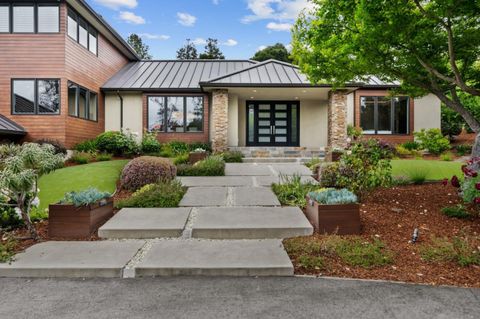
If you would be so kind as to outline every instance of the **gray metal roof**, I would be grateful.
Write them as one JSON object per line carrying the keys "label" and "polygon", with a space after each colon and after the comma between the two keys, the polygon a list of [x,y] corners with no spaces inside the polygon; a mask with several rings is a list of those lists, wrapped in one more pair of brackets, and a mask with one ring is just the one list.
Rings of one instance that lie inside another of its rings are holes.
{"label": "gray metal roof", "polygon": [[160,60],[158,61],[147,61],[133,62],[128,64],[121,70],[104,84],[102,88],[105,90],[140,90],[151,91],[200,90],[200,83],[205,81],[245,69],[257,63],[258,62],[247,60]]}
{"label": "gray metal roof", "polygon": [[21,126],[13,121],[4,116],[4,115],[0,114],[0,134],[5,134],[12,135],[10,134],[21,135],[25,135],[26,133],[25,129]]}

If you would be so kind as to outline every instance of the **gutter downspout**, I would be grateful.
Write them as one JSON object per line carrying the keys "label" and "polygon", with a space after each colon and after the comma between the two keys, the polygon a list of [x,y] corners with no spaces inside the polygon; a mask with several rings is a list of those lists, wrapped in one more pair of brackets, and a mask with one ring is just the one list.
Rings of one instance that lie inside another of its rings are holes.
{"label": "gutter downspout", "polygon": [[120,94],[120,91],[117,90],[117,96],[119,97],[120,101],[120,131],[123,131],[123,98]]}

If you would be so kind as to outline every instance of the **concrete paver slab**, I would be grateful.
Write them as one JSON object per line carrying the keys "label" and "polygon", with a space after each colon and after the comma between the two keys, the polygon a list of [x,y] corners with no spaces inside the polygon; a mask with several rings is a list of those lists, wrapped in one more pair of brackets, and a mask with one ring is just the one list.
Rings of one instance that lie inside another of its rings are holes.
{"label": "concrete paver slab", "polygon": [[228,188],[224,187],[193,187],[189,188],[178,206],[183,207],[191,207],[214,206],[225,206],[227,201]]}
{"label": "concrete paver slab", "polygon": [[293,266],[280,240],[244,240],[222,241],[190,240],[165,240],[154,243],[142,262],[135,267],[135,277],[186,275],[229,276],[293,276]]}
{"label": "concrete paver slab", "polygon": [[264,187],[235,187],[233,192],[234,200],[233,199],[234,206],[280,206],[280,203],[276,196],[270,188]]}
{"label": "concrete paver slab", "polygon": [[146,242],[138,239],[134,241],[120,241],[66,242],[55,242],[53,241],[41,243],[28,248],[26,251],[15,256],[15,260],[10,264],[0,264],[0,277],[69,277],[73,278],[86,277],[122,277],[123,269]]}
{"label": "concrete paver slab", "polygon": [[[275,183],[280,184],[285,183],[285,177],[281,176],[257,176],[256,178],[255,176],[256,182],[259,186],[271,186],[272,183]],[[318,180],[317,182],[313,177],[309,176],[300,176],[302,182],[305,183],[309,182],[311,183],[318,184]]]}
{"label": "concrete paver slab", "polygon": [[184,186],[191,187],[216,187],[223,186],[227,187],[240,186],[253,186],[253,178],[249,176],[219,176],[205,177],[177,177],[181,182]]}
{"label": "concrete paver slab", "polygon": [[311,176],[312,174],[311,170],[307,167],[301,164],[292,164],[286,163],[284,164],[272,164],[270,165],[273,169],[278,175],[296,175],[307,176]]}
{"label": "concrete paver slab", "polygon": [[230,176],[264,176],[273,175],[273,173],[269,166],[265,164],[238,163],[226,163],[225,171],[225,175]]}
{"label": "concrete paver slab", "polygon": [[285,238],[310,235],[313,233],[313,228],[306,218],[302,211],[296,207],[209,207],[207,208],[199,208],[197,214],[196,219],[192,227],[192,237],[197,238],[222,239],[253,239],[276,238]]}
{"label": "concrete paver slab", "polygon": [[180,237],[187,221],[191,208],[124,208],[98,230],[99,236],[103,238],[134,238],[141,239],[167,237]]}

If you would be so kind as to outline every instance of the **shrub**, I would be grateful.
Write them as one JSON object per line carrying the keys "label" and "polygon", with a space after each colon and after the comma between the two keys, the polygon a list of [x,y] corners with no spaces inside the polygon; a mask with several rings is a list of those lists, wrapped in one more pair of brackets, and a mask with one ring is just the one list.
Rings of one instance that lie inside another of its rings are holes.
{"label": "shrub", "polygon": [[431,129],[427,130],[423,129],[419,132],[414,132],[415,137],[419,143],[421,148],[427,150],[429,153],[437,155],[442,153],[450,148],[450,143],[448,138],[444,137],[440,129]]}
{"label": "shrub", "polygon": [[412,183],[416,185],[420,185],[424,183],[426,181],[429,174],[429,169],[425,167],[417,167],[410,169],[405,172],[408,177]]}
{"label": "shrub", "polygon": [[180,154],[187,153],[190,151],[190,148],[188,144],[184,142],[177,141],[173,141],[168,143],[168,146],[172,151],[174,155],[175,156]]}
{"label": "shrub", "polygon": [[196,163],[193,165],[185,164],[181,164],[177,166],[177,175],[180,176],[225,176],[225,163],[222,157],[217,155],[211,155],[205,159]]}
{"label": "shrub", "polygon": [[193,151],[197,149],[202,149],[206,151],[206,152],[210,152],[212,151],[211,147],[212,146],[208,143],[195,142],[188,145],[189,147],[189,151]]}
{"label": "shrub", "polygon": [[86,164],[91,161],[93,160],[93,158],[92,154],[84,152],[80,152],[74,151],[74,152],[70,158],[69,160],[74,163],[79,164]]}
{"label": "shrub", "polygon": [[15,203],[11,201],[3,195],[0,195],[0,229],[8,229],[15,228],[24,224],[21,218],[16,212],[14,206],[8,206],[11,205],[15,205]]}
{"label": "shrub", "polygon": [[67,150],[63,143],[62,143],[59,141],[54,139],[50,139],[44,138],[46,139],[40,139],[35,141],[35,143],[42,145],[47,144],[51,145],[55,148],[54,149],[55,154],[60,154],[65,155],[67,154]]}
{"label": "shrub", "polygon": [[463,126],[465,122],[459,114],[453,110],[443,105],[442,104],[441,111],[441,131],[444,136],[448,136],[450,140],[455,136],[459,135],[462,131]]}
{"label": "shrub", "polygon": [[326,188],[307,193],[309,194],[307,195],[313,200],[320,204],[328,205],[339,204],[344,204],[357,203],[357,197],[351,192],[346,189],[342,189],[338,190],[336,189]]}
{"label": "shrub", "polygon": [[422,258],[428,262],[455,262],[461,266],[464,267],[471,265],[480,265],[480,244],[478,236],[477,238],[466,236],[461,237],[459,236],[454,236],[451,241],[447,238],[439,238],[433,237],[431,243],[423,246],[420,251]]}
{"label": "shrub", "polygon": [[189,162],[189,154],[187,153],[179,155],[176,158],[175,156],[174,163],[175,165],[186,164],[190,163]]}
{"label": "shrub", "polygon": [[102,192],[95,188],[89,188],[82,191],[75,192],[77,191],[70,192],[65,194],[65,197],[61,201],[61,203],[66,204],[72,204],[76,207],[85,206],[90,205],[107,198],[111,197],[111,194],[107,192]]}
{"label": "shrub", "polygon": [[407,141],[402,144],[401,145],[401,146],[410,151],[417,150],[421,147],[420,146],[418,142],[414,141]]}
{"label": "shrub", "polygon": [[137,191],[129,198],[121,201],[116,204],[116,208],[131,207],[140,207],[144,208],[155,207],[178,207],[179,202],[183,197],[186,191],[186,188],[182,186],[180,182],[176,180],[169,181],[164,181],[154,184],[149,184],[144,186]]}
{"label": "shrub", "polygon": [[275,194],[282,205],[295,206],[302,208],[306,207],[306,195],[311,192],[318,188],[318,186],[310,182],[302,183],[301,177],[297,175],[292,176],[281,176],[281,183],[277,184],[276,183],[272,184],[272,189]]}
{"label": "shrub", "polygon": [[312,171],[316,171],[315,170],[317,166],[318,165],[322,163],[322,161],[321,159],[317,157],[313,157],[308,161],[303,164],[312,170]]}
{"label": "shrub", "polygon": [[440,160],[445,161],[452,161],[453,159],[453,154],[451,152],[447,152],[440,155]]}
{"label": "shrub", "polygon": [[107,153],[100,153],[95,156],[95,159],[98,161],[110,161],[112,159],[112,155]]}
{"label": "shrub", "polygon": [[453,176],[451,180],[451,184],[455,187],[460,187],[461,191],[460,193],[462,197],[464,202],[476,205],[476,206],[480,205],[480,176],[478,173],[480,169],[480,158],[476,157],[470,159],[466,164],[462,166],[463,177],[463,181],[460,183],[458,176]]}
{"label": "shrub", "polygon": [[77,144],[74,146],[74,150],[81,152],[87,152],[91,153],[96,152],[97,148],[97,146],[96,139],[92,139],[90,140],[86,140]]}
{"label": "shrub", "polygon": [[0,243],[0,263],[4,263],[9,262],[14,258],[15,253],[14,249],[17,244],[16,240],[11,238],[9,238],[5,241]]}
{"label": "shrub", "polygon": [[176,174],[176,167],[168,160],[162,158],[150,156],[144,156],[133,159],[124,168],[121,175],[121,184],[123,188],[131,190],[136,190],[145,185],[155,183],[161,181],[165,181],[172,180]]}
{"label": "shrub", "polygon": [[455,146],[456,151],[459,156],[464,156],[472,151],[472,145],[464,144],[459,145]]}
{"label": "shrub", "polygon": [[361,128],[350,125],[348,125],[347,128],[347,135],[351,138],[355,140],[361,137],[363,133],[363,132]]}
{"label": "shrub", "polygon": [[30,216],[32,222],[37,222],[42,221],[48,219],[49,215],[48,212],[48,208],[43,209],[43,210],[38,207],[32,207],[31,211]]}
{"label": "shrub", "polygon": [[405,157],[413,155],[413,154],[412,150],[410,150],[401,145],[396,145],[395,147],[395,151],[398,156],[401,157]]}
{"label": "shrub", "polygon": [[142,138],[141,146],[141,150],[143,154],[152,154],[160,152],[161,148],[161,145],[157,139],[156,134],[155,132],[151,132],[145,131]]}
{"label": "shrub", "polygon": [[113,154],[117,156],[124,155],[131,155],[139,153],[139,147],[133,135],[134,134],[115,131],[109,131],[101,134],[96,138],[96,144],[97,148],[100,152],[104,152]]}
{"label": "shrub", "polygon": [[411,180],[406,176],[394,176],[392,180],[392,186],[402,186],[410,184]]}
{"label": "shrub", "polygon": [[239,163],[243,162],[243,154],[239,151],[227,151],[221,154],[221,155],[223,159],[226,163]]}
{"label": "shrub", "polygon": [[443,214],[449,217],[460,218],[460,219],[469,218],[470,216],[464,205],[458,204],[460,205],[445,207],[441,209],[441,210]]}

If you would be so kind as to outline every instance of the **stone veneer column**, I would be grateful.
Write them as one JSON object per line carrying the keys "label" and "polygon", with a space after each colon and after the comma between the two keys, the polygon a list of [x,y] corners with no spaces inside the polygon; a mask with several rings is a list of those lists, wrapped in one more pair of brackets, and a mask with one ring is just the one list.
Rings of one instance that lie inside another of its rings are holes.
{"label": "stone veneer column", "polygon": [[347,98],[346,91],[338,90],[329,92],[328,115],[328,151],[332,151],[334,149],[345,149],[347,146]]}
{"label": "stone veneer column", "polygon": [[212,148],[214,152],[221,152],[226,150],[228,146],[228,90],[222,89],[212,90],[212,107],[211,111],[212,131]]}

